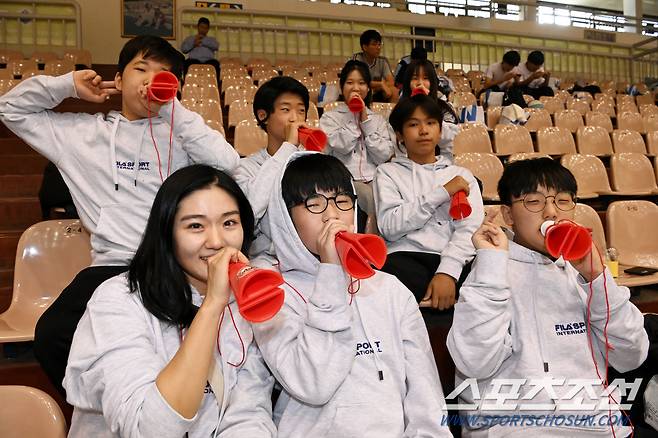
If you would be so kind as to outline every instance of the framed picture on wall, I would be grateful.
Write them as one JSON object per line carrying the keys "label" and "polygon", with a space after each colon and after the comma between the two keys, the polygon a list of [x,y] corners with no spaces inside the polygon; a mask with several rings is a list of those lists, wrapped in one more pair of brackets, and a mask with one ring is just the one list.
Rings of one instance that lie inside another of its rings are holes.
{"label": "framed picture on wall", "polygon": [[175,17],[176,11],[175,4],[175,0],[121,0],[122,28],[122,37],[132,37],[140,35],[156,35],[168,39],[175,39]]}

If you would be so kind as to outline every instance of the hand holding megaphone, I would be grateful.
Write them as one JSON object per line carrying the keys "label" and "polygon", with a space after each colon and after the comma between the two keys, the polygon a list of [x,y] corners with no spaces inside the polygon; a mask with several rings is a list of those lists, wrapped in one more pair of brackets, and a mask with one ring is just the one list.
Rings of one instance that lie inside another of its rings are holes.
{"label": "hand holding megaphone", "polygon": [[355,113],[360,113],[365,108],[365,104],[364,102],[359,95],[353,94],[351,98],[348,100],[347,105],[350,112]]}
{"label": "hand holding megaphone", "polygon": [[327,141],[327,136],[321,129],[304,127],[305,126],[300,126],[298,130],[299,141],[304,147],[308,151],[312,151],[321,152],[326,145]]}
{"label": "hand holding megaphone", "polygon": [[454,194],[451,198],[451,204],[449,209],[449,213],[452,218],[456,220],[464,219],[470,215],[472,211],[472,208],[469,202],[465,191],[461,190]]}
{"label": "hand holding megaphone", "polygon": [[336,249],[343,267],[350,276],[357,279],[363,279],[371,277],[375,273],[372,266],[378,269],[382,268],[386,260],[387,250],[384,240],[380,236],[369,234],[359,234],[342,231],[336,234],[335,241]]}
{"label": "hand holding megaphone", "polygon": [[149,99],[159,104],[163,104],[175,98],[177,94],[179,83],[177,77],[172,73],[168,71],[161,71],[154,75],[150,85],[147,88],[147,94]]}
{"label": "hand holding megaphone", "polygon": [[545,221],[541,226],[540,230],[545,239],[545,245],[547,250],[550,255],[556,258],[562,256],[563,259],[569,261],[581,259],[591,252],[592,248],[592,239],[590,230],[570,220],[563,220],[558,222],[550,221]]}
{"label": "hand holding megaphone", "polygon": [[282,307],[284,300],[284,292],[280,287],[284,281],[281,275],[277,272],[269,270],[255,268],[243,262],[230,262],[228,269],[230,286],[234,294],[241,315],[250,322],[262,322],[271,319]]}
{"label": "hand holding megaphone", "polygon": [[411,93],[411,97],[418,95],[427,95],[429,94],[429,90],[427,90],[424,86],[420,85],[412,90]]}

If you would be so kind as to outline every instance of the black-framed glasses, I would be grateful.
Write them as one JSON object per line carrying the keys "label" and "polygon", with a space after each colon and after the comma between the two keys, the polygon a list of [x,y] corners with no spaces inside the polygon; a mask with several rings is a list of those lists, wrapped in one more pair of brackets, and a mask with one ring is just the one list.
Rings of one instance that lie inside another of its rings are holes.
{"label": "black-framed glasses", "polygon": [[531,192],[533,193],[528,193],[521,199],[519,199],[511,202],[513,203],[522,202],[525,208],[529,211],[535,213],[543,211],[546,205],[548,198],[553,198],[553,202],[556,208],[562,211],[569,211],[574,209],[577,201],[575,196],[571,193],[567,192],[561,192],[555,195],[551,195],[547,196],[538,192]]}
{"label": "black-framed glasses", "polygon": [[333,197],[327,197],[321,194],[317,193],[305,199],[304,204],[305,208],[310,212],[316,214],[322,214],[327,208],[330,200],[332,200],[338,209],[342,211],[348,211],[354,208],[357,196],[348,192],[342,192]]}

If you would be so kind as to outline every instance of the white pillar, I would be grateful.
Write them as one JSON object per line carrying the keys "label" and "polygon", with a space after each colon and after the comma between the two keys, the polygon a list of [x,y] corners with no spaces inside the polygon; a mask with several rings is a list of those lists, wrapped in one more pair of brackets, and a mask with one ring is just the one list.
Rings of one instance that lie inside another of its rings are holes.
{"label": "white pillar", "polygon": [[635,17],[635,19],[629,22],[625,28],[627,32],[632,32],[640,34],[642,33],[642,25],[643,7],[642,0],[623,0],[623,12],[624,16]]}

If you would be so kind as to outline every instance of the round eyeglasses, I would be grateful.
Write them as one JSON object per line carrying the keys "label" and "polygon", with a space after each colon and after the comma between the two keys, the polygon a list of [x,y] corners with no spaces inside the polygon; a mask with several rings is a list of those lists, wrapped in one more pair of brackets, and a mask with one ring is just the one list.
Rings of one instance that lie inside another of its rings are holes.
{"label": "round eyeglasses", "polygon": [[562,211],[569,211],[574,209],[576,205],[576,198],[572,193],[566,192],[561,192],[555,195],[551,195],[547,196],[538,192],[531,192],[533,193],[528,193],[521,199],[519,199],[511,202],[513,203],[522,202],[525,208],[529,211],[535,213],[543,211],[546,205],[548,198],[552,198],[556,208]]}
{"label": "round eyeglasses", "polygon": [[342,211],[348,211],[353,209],[357,198],[354,194],[346,192],[342,192],[333,197],[328,197],[317,193],[307,198],[304,202],[305,208],[312,213],[317,214],[323,213],[327,208],[330,200],[332,200],[338,209]]}

